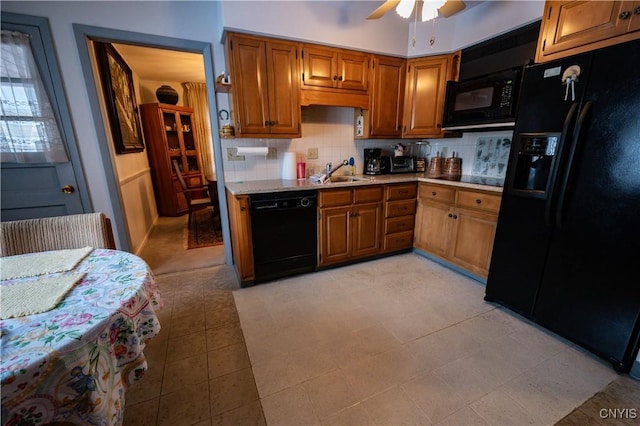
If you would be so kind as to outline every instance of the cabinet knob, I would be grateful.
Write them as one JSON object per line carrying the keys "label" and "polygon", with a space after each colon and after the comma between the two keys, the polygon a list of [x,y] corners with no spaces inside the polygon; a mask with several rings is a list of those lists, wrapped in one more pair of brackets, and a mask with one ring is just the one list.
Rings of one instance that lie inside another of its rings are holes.
{"label": "cabinet knob", "polygon": [[478,204],[481,204],[482,200],[481,199],[477,199],[474,201]]}
{"label": "cabinet knob", "polygon": [[265,121],[264,124],[265,127],[270,126],[270,121]]}
{"label": "cabinet knob", "polygon": [[436,192],[434,191],[432,191],[432,196],[436,196]]}
{"label": "cabinet knob", "polygon": [[[619,14],[619,19],[624,20],[628,18],[632,14],[628,11],[624,11]],[[635,10],[634,11],[635,13]]]}
{"label": "cabinet knob", "polygon": [[453,216],[453,214],[449,213],[448,216],[450,218],[454,217]]}
{"label": "cabinet knob", "polygon": [[338,76],[336,75],[334,75],[333,78],[333,80],[338,80]]}
{"label": "cabinet knob", "polygon": [[343,76],[339,76],[338,79],[340,81],[344,80],[343,79]]}
{"label": "cabinet knob", "polygon": [[457,219],[457,215],[454,214],[453,217],[453,219]]}

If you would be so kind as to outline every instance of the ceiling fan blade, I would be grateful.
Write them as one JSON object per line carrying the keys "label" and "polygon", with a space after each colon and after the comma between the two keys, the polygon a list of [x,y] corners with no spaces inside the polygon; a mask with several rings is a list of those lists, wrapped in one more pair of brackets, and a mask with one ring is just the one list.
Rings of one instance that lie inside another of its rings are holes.
{"label": "ceiling fan blade", "polygon": [[442,7],[438,9],[438,13],[439,17],[447,18],[463,10],[466,6],[464,2],[460,0],[448,0]]}
{"label": "ceiling fan blade", "polygon": [[378,19],[380,18],[390,10],[397,6],[398,5],[400,1],[398,0],[386,0],[383,4],[373,11],[366,19],[370,20],[374,19]]}

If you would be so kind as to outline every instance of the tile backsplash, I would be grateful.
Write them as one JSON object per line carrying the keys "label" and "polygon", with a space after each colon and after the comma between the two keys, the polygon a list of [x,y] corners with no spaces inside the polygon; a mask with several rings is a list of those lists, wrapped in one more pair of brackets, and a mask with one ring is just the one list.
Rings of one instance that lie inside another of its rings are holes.
{"label": "tile backsplash", "polygon": [[[344,160],[353,157],[355,161],[356,174],[363,174],[364,148],[383,148],[391,151],[397,142],[407,145],[410,140],[354,140],[354,108],[309,106],[302,108],[302,138],[290,139],[221,139],[225,180],[231,182],[255,180],[280,179],[282,173],[284,152],[291,151],[296,152],[298,160],[306,162],[307,175],[322,172],[327,161],[333,163],[334,167]],[[437,151],[446,157],[456,151],[462,159],[462,173],[496,177],[504,177],[503,159],[508,157],[508,149],[513,133],[506,130],[488,133],[465,133],[462,138],[446,139],[430,139],[432,157]],[[266,147],[277,149],[276,159],[268,159],[263,155],[247,155],[243,161],[231,161],[227,159],[227,148],[248,147]],[[317,148],[318,159],[307,159],[309,148]],[[477,157],[479,138],[482,150]],[[344,173],[349,171],[344,167]]]}

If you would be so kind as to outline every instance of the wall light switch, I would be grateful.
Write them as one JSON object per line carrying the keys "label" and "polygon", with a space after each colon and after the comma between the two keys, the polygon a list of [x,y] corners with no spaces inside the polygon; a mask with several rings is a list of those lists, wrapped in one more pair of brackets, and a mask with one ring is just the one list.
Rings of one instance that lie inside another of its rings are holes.
{"label": "wall light switch", "polygon": [[266,159],[275,160],[277,159],[277,148],[275,147],[269,147],[268,150],[268,152],[266,156]]}
{"label": "wall light switch", "polygon": [[307,157],[309,159],[318,159],[318,148],[316,147],[312,148],[308,148]]}
{"label": "wall light switch", "polygon": [[227,147],[227,161],[245,161],[245,156],[243,155],[238,155],[237,152],[237,148],[233,147],[229,147],[228,149]]}

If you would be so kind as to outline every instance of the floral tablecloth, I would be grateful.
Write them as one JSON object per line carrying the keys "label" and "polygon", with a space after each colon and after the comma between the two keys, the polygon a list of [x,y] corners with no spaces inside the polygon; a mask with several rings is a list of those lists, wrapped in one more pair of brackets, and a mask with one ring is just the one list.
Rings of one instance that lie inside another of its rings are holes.
{"label": "floral tablecloth", "polygon": [[[155,313],[163,305],[152,273],[144,261],[133,254],[115,250],[95,249],[73,270],[87,273],[56,308],[48,312],[0,321],[1,345],[0,375],[1,381],[2,425],[43,425],[53,421],[64,421],[76,424],[99,425],[121,425],[124,414],[124,393],[130,383],[141,378],[148,367],[143,352],[147,341],[159,333],[160,325]],[[9,285],[15,281],[3,281],[1,285]]]}

